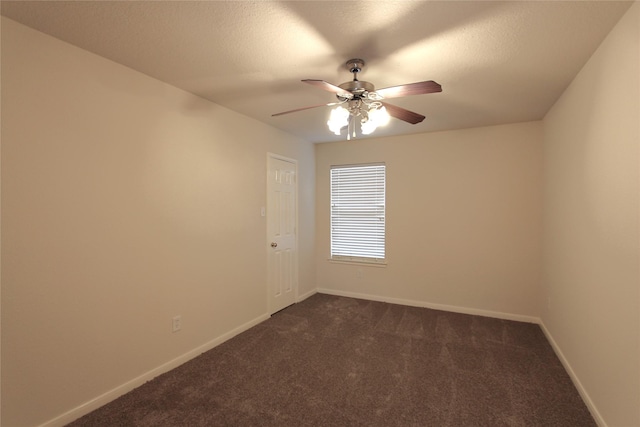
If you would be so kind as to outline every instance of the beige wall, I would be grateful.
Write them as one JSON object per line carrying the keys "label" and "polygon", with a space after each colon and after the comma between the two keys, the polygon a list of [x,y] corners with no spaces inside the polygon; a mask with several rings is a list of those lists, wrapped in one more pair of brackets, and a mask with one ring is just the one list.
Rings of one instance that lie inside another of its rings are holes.
{"label": "beige wall", "polygon": [[[527,320],[539,318],[601,424],[610,427],[640,425],[640,284],[639,261],[640,74],[639,5],[635,3],[543,122],[317,145],[313,146],[272,128],[2,18],[2,426],[59,425],[66,418],[58,416],[146,374],[266,316],[266,223],[259,213],[265,200],[267,151],[298,159],[300,167],[300,295],[321,289],[329,292]],[[387,163],[387,268],[329,263],[328,171],[330,165],[382,161]],[[183,331],[170,333],[171,316],[183,315]]]}
{"label": "beige wall", "polygon": [[568,364],[582,385],[601,425],[626,427],[640,425],[640,312],[639,236],[640,84],[640,5],[636,3],[621,20],[544,119],[544,257],[542,278],[545,306],[542,317],[545,326]]}
{"label": "beige wall", "polygon": [[[114,63],[2,18],[2,425],[15,427],[38,425],[126,383],[229,332],[264,317],[267,312],[266,273],[266,223],[259,210],[266,204],[266,171],[267,151],[299,160],[300,173],[300,294],[315,290],[314,224],[314,153],[312,145]],[[171,334],[171,317],[182,314],[182,332]]]}
{"label": "beige wall", "polygon": [[[538,290],[541,243],[541,122],[491,127],[316,145],[316,193],[317,285],[324,291],[419,305],[440,306],[447,309],[482,313],[514,318],[538,317],[539,298]],[[331,165],[366,163],[385,162],[387,166],[387,268],[332,263],[328,260],[330,251],[329,220],[329,171]]]}

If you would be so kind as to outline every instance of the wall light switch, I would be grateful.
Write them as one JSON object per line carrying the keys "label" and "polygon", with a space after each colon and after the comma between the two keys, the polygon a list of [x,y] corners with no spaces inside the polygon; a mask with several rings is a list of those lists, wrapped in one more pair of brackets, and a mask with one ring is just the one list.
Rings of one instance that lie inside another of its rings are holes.
{"label": "wall light switch", "polygon": [[181,330],[181,316],[179,315],[172,318],[172,332],[177,332]]}

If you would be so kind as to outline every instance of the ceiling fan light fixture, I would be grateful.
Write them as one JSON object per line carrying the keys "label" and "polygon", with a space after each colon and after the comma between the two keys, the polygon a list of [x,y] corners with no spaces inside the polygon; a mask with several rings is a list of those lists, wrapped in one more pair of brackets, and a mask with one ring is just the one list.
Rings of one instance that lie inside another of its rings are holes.
{"label": "ceiling fan light fixture", "polygon": [[361,130],[363,134],[368,135],[374,132],[378,127],[383,126],[389,123],[390,117],[384,106],[377,108],[373,108],[369,110],[367,115],[367,119],[362,121],[361,126]]}
{"label": "ceiling fan light fixture", "polygon": [[390,120],[390,116],[385,107],[381,106],[369,112],[369,120],[374,120],[377,124],[377,126],[383,126],[388,124]]}
{"label": "ceiling fan light fixture", "polygon": [[361,130],[362,134],[367,135],[371,134],[379,127],[388,124],[390,120],[390,116],[385,107],[380,105],[380,103],[373,103],[357,102],[348,109],[339,106],[331,111],[329,120],[327,124],[330,130],[336,135],[340,135],[342,128],[348,126],[351,119],[357,116],[361,116]]}
{"label": "ceiling fan light fixture", "polygon": [[361,130],[362,134],[367,135],[368,135],[374,132],[377,127],[376,123],[370,120],[368,120],[361,123]]}
{"label": "ceiling fan light fixture", "polygon": [[343,127],[348,126],[350,114],[348,110],[340,106],[339,106],[332,110],[331,111],[329,120],[327,123],[328,127],[334,134],[339,135]]}

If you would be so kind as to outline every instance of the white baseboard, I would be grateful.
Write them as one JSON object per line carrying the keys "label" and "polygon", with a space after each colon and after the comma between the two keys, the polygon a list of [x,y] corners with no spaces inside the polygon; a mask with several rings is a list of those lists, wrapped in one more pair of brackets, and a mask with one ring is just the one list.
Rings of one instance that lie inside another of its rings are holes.
{"label": "white baseboard", "polygon": [[316,292],[326,294],[355,298],[410,306],[428,308],[432,309],[458,313],[476,315],[501,319],[530,323],[540,324],[541,320],[537,317],[507,313],[485,310],[463,307],[440,304],[436,304],[422,301],[394,298],[374,295],[340,291],[323,288],[319,288]]}
{"label": "white baseboard", "polygon": [[135,378],[97,397],[86,402],[81,405],[66,412],[61,415],[42,424],[38,427],[62,427],[125,394],[154,378],[179,366],[258,324],[270,318],[269,314],[264,314],[208,342]]}
{"label": "white baseboard", "polygon": [[310,291],[301,295],[298,295],[296,302],[297,303],[301,302],[317,293],[317,289],[314,289]]}
{"label": "white baseboard", "polygon": [[542,320],[541,320],[539,324],[542,330],[557,356],[560,360],[588,409],[599,427],[607,427],[607,425],[594,403],[585,389],[558,345]]}

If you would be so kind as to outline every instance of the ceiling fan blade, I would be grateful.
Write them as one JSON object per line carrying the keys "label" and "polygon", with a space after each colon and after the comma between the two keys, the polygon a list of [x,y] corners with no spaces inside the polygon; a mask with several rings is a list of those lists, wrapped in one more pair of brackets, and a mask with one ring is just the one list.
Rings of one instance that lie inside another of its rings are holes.
{"label": "ceiling fan blade", "polygon": [[301,111],[309,109],[318,108],[316,107],[331,106],[336,105],[342,103],[337,102],[333,102],[335,103],[322,104],[304,107],[288,111],[272,114],[272,117],[279,116],[287,114]]}
{"label": "ceiling fan blade", "polygon": [[423,81],[425,82],[420,82],[402,85],[380,89],[375,91],[376,93],[384,98],[394,98],[412,95],[416,95],[440,92],[442,91],[441,85],[433,81]]}
{"label": "ceiling fan blade", "polygon": [[425,116],[419,114],[405,109],[388,103],[382,102],[382,104],[386,109],[389,115],[395,118],[402,120],[411,124],[416,124],[422,122],[425,118]]}
{"label": "ceiling fan blade", "polygon": [[304,82],[324,90],[335,93],[341,96],[341,97],[351,99],[354,95],[350,92],[330,83],[320,80],[306,79],[301,81]]}

